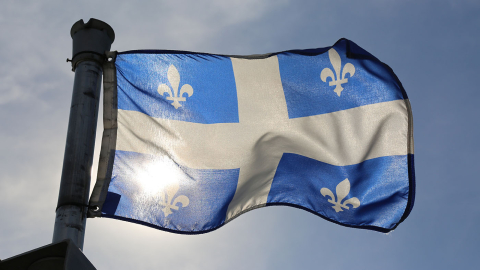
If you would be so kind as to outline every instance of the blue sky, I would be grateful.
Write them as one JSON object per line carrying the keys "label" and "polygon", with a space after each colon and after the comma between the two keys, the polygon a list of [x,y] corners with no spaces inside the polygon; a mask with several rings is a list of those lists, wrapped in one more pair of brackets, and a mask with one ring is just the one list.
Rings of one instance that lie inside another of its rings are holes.
{"label": "blue sky", "polygon": [[[477,49],[480,39],[480,1],[377,0],[361,1],[210,0],[206,1],[28,1],[2,1],[0,12],[0,177],[0,258],[3,259],[51,243],[74,75],[65,59],[71,57],[70,27],[79,19],[97,18],[106,22],[114,28],[117,37],[111,49],[121,51],[139,49],[174,49],[226,54],[257,54],[293,49],[305,49],[331,46],[342,37],[352,40],[390,66],[401,80],[410,98],[414,117],[415,157],[417,184],[416,204],[409,218],[390,234],[341,227],[301,210],[285,207],[270,207],[251,211],[218,230],[204,235],[190,236],[172,234],[125,222],[107,219],[88,219],[87,224],[84,253],[98,269],[450,269],[476,269],[479,263],[480,235],[477,228],[480,221],[479,193],[480,111],[478,104],[480,90],[476,82],[480,68],[480,54]],[[97,136],[96,159],[93,170],[95,176],[102,125],[100,117]]]}

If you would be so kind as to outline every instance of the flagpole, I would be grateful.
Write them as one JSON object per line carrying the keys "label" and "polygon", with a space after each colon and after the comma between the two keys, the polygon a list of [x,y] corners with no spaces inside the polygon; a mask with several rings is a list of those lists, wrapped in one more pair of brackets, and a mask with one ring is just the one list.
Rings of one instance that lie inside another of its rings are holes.
{"label": "flagpole", "polygon": [[105,60],[105,51],[109,51],[115,37],[113,29],[105,22],[91,18],[86,24],[81,19],[71,27],[71,36],[73,40],[72,69],[75,73],[71,106],[60,186],[53,237],[53,243],[71,239],[76,246],[83,250],[83,245],[88,207],[87,205],[90,188],[91,170],[93,159],[102,75],[102,65]]}

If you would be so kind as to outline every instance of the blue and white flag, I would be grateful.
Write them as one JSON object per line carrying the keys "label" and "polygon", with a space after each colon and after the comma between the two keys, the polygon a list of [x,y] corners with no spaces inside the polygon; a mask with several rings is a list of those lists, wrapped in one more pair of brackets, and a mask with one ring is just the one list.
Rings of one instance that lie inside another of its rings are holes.
{"label": "blue and white flag", "polygon": [[232,56],[173,51],[131,51],[111,54],[112,60],[105,65],[104,133],[97,182],[89,204],[98,208],[89,212],[90,217],[106,217],[129,221],[176,233],[197,234],[215,230],[247,211],[264,206],[285,205],[303,209],[340,225],[386,232],[393,230],[409,215],[414,203],[413,127],[410,103],[400,82],[389,67],[351,41],[342,38],[334,46],[327,48],[288,51],[264,55]]}

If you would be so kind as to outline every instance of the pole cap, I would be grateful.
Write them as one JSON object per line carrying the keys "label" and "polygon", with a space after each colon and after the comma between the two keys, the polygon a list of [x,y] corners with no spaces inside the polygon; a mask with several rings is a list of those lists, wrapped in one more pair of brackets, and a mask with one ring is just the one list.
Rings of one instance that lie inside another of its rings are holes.
{"label": "pole cap", "polygon": [[77,57],[81,54],[85,53],[97,55],[103,57],[106,51],[110,51],[111,45],[115,38],[115,33],[111,26],[104,22],[93,18],[91,18],[86,24],[82,19],[76,22],[72,27],[70,33],[73,40],[72,55],[72,65],[75,69],[75,63],[81,58],[85,56]]}
{"label": "pole cap", "polygon": [[71,29],[71,37],[73,38],[75,34],[79,31],[83,29],[88,28],[96,29],[102,31],[106,30],[107,34],[111,40],[112,44],[115,38],[115,34],[114,31],[111,26],[104,22],[100,20],[93,18],[92,18],[85,24],[83,20],[84,19],[81,19],[74,24]]}

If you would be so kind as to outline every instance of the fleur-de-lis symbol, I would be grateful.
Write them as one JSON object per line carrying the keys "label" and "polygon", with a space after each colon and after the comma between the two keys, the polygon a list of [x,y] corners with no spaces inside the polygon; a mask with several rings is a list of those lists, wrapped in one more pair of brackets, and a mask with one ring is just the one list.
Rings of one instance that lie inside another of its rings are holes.
{"label": "fleur-de-lis symbol", "polygon": [[325,82],[329,76],[332,79],[329,83],[329,87],[334,85],[337,87],[333,90],[335,91],[339,97],[344,88],[341,85],[348,82],[348,80],[346,77],[346,73],[350,74],[350,79],[354,75],[355,71],[355,67],[350,63],[346,63],[343,69],[342,75],[340,74],[341,68],[341,59],[339,55],[335,49],[331,48],[328,52],[329,58],[332,65],[335,71],[336,77],[335,76],[330,68],[324,68],[320,75],[322,81]]}
{"label": "fleur-de-lis symbol", "polygon": [[[181,87],[179,95],[178,91],[180,80],[180,75],[178,71],[174,65],[170,65],[167,72],[167,77],[173,89],[170,88],[168,85],[164,84],[159,85],[157,90],[159,94],[163,96],[164,93],[166,93],[170,96],[165,99],[173,101],[172,105],[177,109],[182,106],[179,102],[182,101],[183,103],[187,99],[182,95],[186,93],[190,97],[193,93],[193,88],[189,84],[185,84]],[[172,95],[172,90],[173,90],[173,94]]]}
{"label": "fleur-de-lis symbol", "polygon": [[341,203],[344,198],[349,194],[350,190],[350,183],[348,179],[348,178],[338,184],[336,187],[337,200],[335,202],[335,197],[331,190],[327,188],[322,188],[320,191],[323,196],[328,196],[332,199],[328,199],[328,203],[329,202],[333,204],[332,208],[337,212],[343,211],[342,207],[343,208],[348,209],[350,208],[346,205],[349,204],[353,206],[353,208],[358,208],[356,207],[360,206],[360,201],[355,197],[349,199]]}
{"label": "fleur-de-lis symbol", "polygon": [[183,195],[178,196],[173,200],[173,199],[175,196],[179,189],[179,185],[176,181],[166,187],[164,191],[164,192],[161,193],[161,198],[160,205],[164,206],[165,207],[161,210],[164,212],[165,216],[166,217],[171,214],[172,214],[172,208],[173,210],[177,210],[180,208],[176,205],[179,203],[183,206],[181,207],[187,207],[189,204],[189,198]]}

